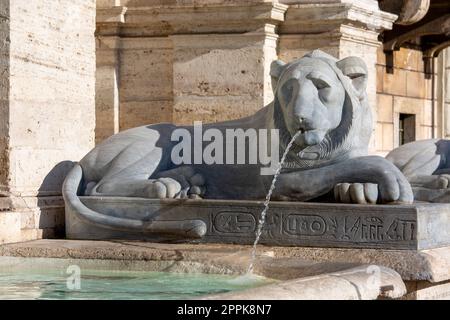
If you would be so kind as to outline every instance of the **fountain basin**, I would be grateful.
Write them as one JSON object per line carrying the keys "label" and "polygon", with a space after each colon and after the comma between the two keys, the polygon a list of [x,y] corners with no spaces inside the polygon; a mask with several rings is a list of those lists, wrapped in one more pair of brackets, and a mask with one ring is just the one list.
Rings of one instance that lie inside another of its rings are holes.
{"label": "fountain basin", "polygon": [[[442,247],[450,245],[450,204],[438,204],[418,203],[410,205],[365,205],[293,202],[271,202],[265,225],[260,240],[261,244],[284,246],[361,248],[375,248],[409,250],[418,250]],[[206,231],[201,238],[187,240],[172,234],[142,232],[105,227],[83,219],[71,207],[66,207],[66,236],[70,239],[96,240],[109,239],[143,240],[157,242],[177,241],[175,242],[253,244],[258,221],[264,202],[256,201],[203,200],[178,200],[174,199],[160,200],[137,198],[111,197],[80,197],[81,202],[87,207],[108,217],[118,217],[142,221],[149,224],[155,221],[164,221],[168,223],[190,221],[199,221],[204,223]]]}
{"label": "fountain basin", "polygon": [[[5,270],[17,278],[27,279],[22,272],[31,266],[36,271],[50,269],[56,270],[67,280],[69,267],[79,266],[81,276],[86,275],[85,280],[96,280],[97,284],[126,281],[130,278],[141,293],[138,299],[153,299],[155,292],[161,292],[162,287],[154,283],[154,289],[145,288],[146,280],[159,274],[165,280],[169,279],[169,285],[176,285],[178,280],[180,289],[188,289],[197,284],[195,291],[185,292],[184,298],[195,299],[233,299],[235,293],[242,299],[256,300],[261,299],[376,299],[380,296],[394,298],[402,297],[407,291],[399,274],[393,270],[379,265],[343,262],[339,263],[328,263],[316,262],[299,258],[281,258],[270,248],[260,247],[255,264],[255,274],[260,277],[255,278],[243,276],[250,261],[251,246],[207,244],[163,244],[129,241],[38,240],[24,243],[0,245],[0,271]],[[172,299],[181,292],[174,290],[160,299]],[[82,276],[81,290],[93,289],[89,282],[84,282]],[[114,295],[118,290],[112,285],[103,290]],[[137,297],[122,290],[122,298],[135,299]],[[83,292],[71,292],[67,296],[83,298]],[[19,295],[21,291],[13,288],[13,292]],[[98,294],[97,299],[108,298]],[[378,281],[372,281],[375,274]],[[0,286],[0,293],[5,291]]]}
{"label": "fountain basin", "polygon": [[[271,284],[273,280],[257,276],[248,276],[243,282],[235,276],[227,274],[212,274],[196,273],[164,272],[161,264],[150,263],[129,269],[135,270],[124,270],[116,263],[98,260],[35,258],[0,257],[0,300],[19,299],[53,300],[82,300],[169,300],[190,299],[211,294],[221,294]],[[79,286],[74,278],[79,273]]]}

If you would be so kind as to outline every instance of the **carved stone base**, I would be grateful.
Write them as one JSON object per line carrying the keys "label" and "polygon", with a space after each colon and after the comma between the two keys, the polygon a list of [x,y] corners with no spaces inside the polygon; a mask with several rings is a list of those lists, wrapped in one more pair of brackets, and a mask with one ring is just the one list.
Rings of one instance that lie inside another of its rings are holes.
{"label": "carved stone base", "polygon": [[[269,245],[292,246],[364,248],[372,248],[421,250],[446,246],[450,245],[450,204],[379,205],[355,205],[322,203],[272,202],[267,217],[260,243]],[[207,226],[206,234],[200,239],[190,242],[252,244],[255,239],[255,233],[262,208],[262,202],[254,201],[184,200],[155,200],[135,198],[105,197],[81,197],[81,201],[89,208],[105,215],[145,221],[145,225],[156,221],[171,221],[202,220]],[[120,239],[158,241],[183,241],[171,235],[111,229],[90,223],[66,207],[66,234],[68,239]]]}

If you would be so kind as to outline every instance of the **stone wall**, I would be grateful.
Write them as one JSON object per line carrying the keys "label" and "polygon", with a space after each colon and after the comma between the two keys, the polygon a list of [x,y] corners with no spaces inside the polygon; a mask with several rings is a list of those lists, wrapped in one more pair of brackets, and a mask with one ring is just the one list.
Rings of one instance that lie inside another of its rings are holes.
{"label": "stone wall", "polygon": [[57,1],[37,0],[13,0],[0,2],[0,38],[1,70],[0,131],[1,136],[0,147],[0,188],[2,196],[0,200],[0,242],[26,240],[47,237],[63,236],[64,231],[64,214],[61,193],[61,184],[73,161],[77,161],[94,146],[95,46],[94,34],[95,28],[95,0],[61,0]]}
{"label": "stone wall", "polygon": [[242,117],[251,114],[271,101],[273,97],[269,74],[270,62],[278,58],[288,62],[318,48],[338,58],[354,55],[361,57],[369,68],[368,95],[373,112],[374,130],[369,148],[371,153],[384,155],[399,145],[399,115],[415,115],[414,140],[436,137],[450,136],[450,121],[444,120],[449,117],[444,106],[449,99],[447,91],[441,89],[448,85],[448,70],[444,71],[443,58],[436,59],[435,100],[432,102],[432,80],[425,77],[421,51],[403,48],[394,55],[394,73],[386,73],[386,58],[377,37],[381,31],[391,28],[396,16],[379,10],[377,0],[356,1],[352,0],[284,0],[279,3],[264,0],[170,1],[145,0],[135,1],[105,1],[98,2],[97,37],[97,108],[96,139],[97,143],[118,131],[150,123],[167,122],[190,124],[195,120],[214,122]]}
{"label": "stone wall", "polygon": [[[427,139],[435,137],[437,138],[442,137],[442,124],[441,111],[435,95],[435,102],[433,103],[432,86],[433,86],[431,76],[428,80],[424,72],[424,62],[422,58],[422,52],[414,49],[402,48],[394,53],[394,68],[393,73],[388,73],[386,69],[386,57],[381,46],[378,51],[376,68],[377,72],[377,111],[378,117],[376,129],[376,150],[378,154],[385,154],[394,148],[399,146],[400,139],[399,134],[399,114],[415,115],[415,140]],[[437,71],[436,69],[435,80],[435,86],[438,87],[437,78]],[[436,66],[440,65],[439,59],[436,59]],[[433,123],[433,105],[435,117]],[[431,131],[434,126],[434,135]]]}
{"label": "stone wall", "polygon": [[[155,1],[149,0],[131,1],[121,0],[111,1],[98,1],[97,32],[97,104],[96,143],[126,128],[166,121],[191,125],[194,120],[214,122],[243,117],[251,114],[272,101],[273,95],[269,73],[271,61],[279,58],[288,62],[318,48],[339,58],[354,54],[364,59],[369,67],[368,91],[370,104],[375,112],[376,100],[376,73],[375,64],[378,46],[378,35],[382,30],[391,28],[396,16],[379,10],[377,1],[328,0],[324,1],[294,0],[277,1],[257,0],[231,0]],[[375,144],[372,140],[371,149],[375,150]]]}
{"label": "stone wall", "polygon": [[97,20],[97,84],[96,143],[121,130],[147,124],[167,121],[182,124],[190,124],[194,119],[209,122],[214,122],[246,116],[255,112],[273,99],[269,71],[271,62],[277,57],[275,26],[283,20],[287,6],[264,0],[238,1],[202,1],[164,2],[148,1],[99,1]]}
{"label": "stone wall", "polygon": [[120,130],[124,130],[135,126],[158,122],[173,122],[173,81],[172,70],[173,58],[172,45],[170,39],[157,37],[136,39],[132,38],[98,37],[97,42],[96,100],[96,141],[98,142]]}
{"label": "stone wall", "polygon": [[9,106],[8,102],[10,85],[10,43],[9,39],[10,25],[9,12],[10,12],[8,3],[5,1],[1,1],[0,4],[0,116],[0,193],[0,197],[7,192],[6,186],[8,179],[9,158],[8,153],[9,129]]}

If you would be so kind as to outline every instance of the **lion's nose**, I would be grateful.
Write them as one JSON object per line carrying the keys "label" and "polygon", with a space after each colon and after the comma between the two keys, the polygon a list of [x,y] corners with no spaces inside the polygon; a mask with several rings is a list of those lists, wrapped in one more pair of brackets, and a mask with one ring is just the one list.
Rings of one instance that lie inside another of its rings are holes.
{"label": "lion's nose", "polygon": [[297,120],[301,122],[303,122],[311,118],[312,112],[312,111],[310,108],[306,107],[297,107],[294,111],[294,115]]}
{"label": "lion's nose", "polygon": [[305,126],[306,122],[306,118],[302,115],[297,115],[296,113],[295,118],[299,126],[303,126],[301,127]]}

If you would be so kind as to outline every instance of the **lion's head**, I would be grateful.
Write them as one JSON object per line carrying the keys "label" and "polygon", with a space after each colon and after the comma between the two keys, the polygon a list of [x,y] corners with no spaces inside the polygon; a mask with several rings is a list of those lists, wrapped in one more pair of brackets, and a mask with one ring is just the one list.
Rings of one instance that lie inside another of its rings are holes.
{"label": "lion's head", "polygon": [[274,103],[274,116],[276,128],[280,129],[283,147],[285,146],[297,132],[301,132],[294,144],[293,151],[288,155],[287,167],[297,168],[309,168],[321,166],[347,158],[366,154],[372,129],[372,124],[370,108],[367,102],[366,88],[367,82],[367,68],[362,59],[355,57],[349,57],[339,60],[319,50],[315,50],[301,58],[287,64],[279,60],[272,62],[271,71],[275,96]]}

